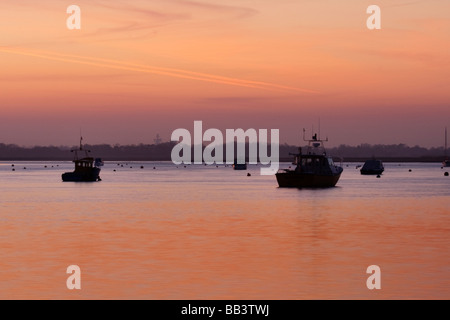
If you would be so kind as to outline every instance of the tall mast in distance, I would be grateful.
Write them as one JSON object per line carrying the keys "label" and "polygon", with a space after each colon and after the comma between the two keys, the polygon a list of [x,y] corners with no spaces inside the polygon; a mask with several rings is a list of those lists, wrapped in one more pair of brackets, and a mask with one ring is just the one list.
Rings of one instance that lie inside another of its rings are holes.
{"label": "tall mast in distance", "polygon": [[444,154],[446,158],[447,156],[447,127],[445,127],[445,141]]}

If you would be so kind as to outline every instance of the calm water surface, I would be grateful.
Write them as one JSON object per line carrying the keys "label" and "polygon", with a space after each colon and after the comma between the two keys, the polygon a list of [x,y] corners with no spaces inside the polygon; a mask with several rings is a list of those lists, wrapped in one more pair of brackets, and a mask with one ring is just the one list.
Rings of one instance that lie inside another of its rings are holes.
{"label": "calm water surface", "polygon": [[[60,177],[63,172],[72,170],[71,162],[14,162],[16,171],[12,171],[11,162],[0,162],[0,299],[312,299],[450,298],[450,180],[438,164],[385,164],[386,170],[380,180],[373,176],[361,176],[353,163],[344,164],[344,172],[336,188],[316,190],[279,189],[274,176],[260,176],[256,166],[246,171],[236,171],[224,166],[176,166],[169,162],[123,163],[106,163],[101,174],[103,181],[96,183],[62,183]],[[82,290],[69,291],[66,286],[66,268],[73,264],[81,266]],[[380,266],[382,273],[382,290],[371,291],[366,288],[367,267],[374,264]]]}

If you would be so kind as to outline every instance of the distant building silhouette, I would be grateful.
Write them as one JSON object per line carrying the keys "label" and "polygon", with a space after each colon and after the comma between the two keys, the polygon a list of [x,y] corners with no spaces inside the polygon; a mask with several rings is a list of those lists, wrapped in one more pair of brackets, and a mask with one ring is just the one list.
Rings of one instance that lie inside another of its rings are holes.
{"label": "distant building silhouette", "polygon": [[155,139],[154,140],[154,144],[157,145],[162,143],[162,140],[159,134],[157,134]]}

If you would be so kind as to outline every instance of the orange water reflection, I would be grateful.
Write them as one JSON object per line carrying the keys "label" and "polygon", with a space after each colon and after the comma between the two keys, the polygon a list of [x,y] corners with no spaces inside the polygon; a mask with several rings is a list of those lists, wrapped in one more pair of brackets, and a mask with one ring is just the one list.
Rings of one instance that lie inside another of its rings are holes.
{"label": "orange water reflection", "polygon": [[[172,203],[161,201],[106,203],[48,203],[40,207],[3,206],[0,245],[2,256],[0,263],[1,298],[31,298],[68,299],[72,298],[137,299],[296,299],[345,298],[448,298],[449,245],[448,198],[435,198],[431,207],[426,199],[393,199],[370,202],[366,200],[340,201],[315,203],[285,202],[277,200],[180,201]],[[65,287],[66,267],[72,264],[80,265],[82,272],[82,291],[70,291]],[[382,271],[382,291],[369,291],[365,286],[367,265],[378,264]]]}

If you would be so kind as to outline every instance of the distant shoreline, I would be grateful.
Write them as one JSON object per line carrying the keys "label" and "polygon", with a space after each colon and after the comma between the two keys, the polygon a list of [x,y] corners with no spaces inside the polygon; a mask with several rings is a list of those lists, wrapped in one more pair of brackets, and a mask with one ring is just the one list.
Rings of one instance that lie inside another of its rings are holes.
{"label": "distant shoreline", "polygon": [[[433,157],[391,157],[393,158],[385,157],[377,157],[377,159],[381,160],[385,163],[442,163],[443,158]],[[40,161],[47,162],[55,161],[62,162],[60,161],[71,162],[73,159],[63,158],[44,158],[46,157],[38,158],[4,158],[0,157],[0,162],[15,162],[19,161],[24,162],[28,161],[32,162],[36,162]],[[154,158],[150,159],[140,158],[114,158],[110,159],[103,159],[103,161],[108,162],[135,162],[160,161],[171,162],[171,159],[161,158]],[[370,158],[349,157],[342,159],[343,163],[363,163]],[[287,158],[283,157],[279,159],[281,163],[288,163],[292,162],[292,158]],[[338,164],[342,160],[340,158],[333,157],[333,160]]]}
{"label": "distant shoreline", "polygon": [[[369,159],[375,158],[387,162],[432,162],[441,163],[445,158],[445,152],[444,148],[431,148],[429,149],[418,146],[410,147],[404,144],[388,145],[376,145],[362,144],[358,146],[341,145],[337,147],[327,148],[327,154],[331,155],[336,162],[340,162],[341,158],[345,162],[363,162]],[[164,142],[159,144],[119,145],[112,146],[107,144],[97,145],[85,145],[83,149],[92,151],[89,156],[101,158],[105,161],[171,161],[172,150],[176,144],[175,142]],[[0,142],[0,161],[72,161],[74,154],[70,152],[70,147],[62,147],[48,146],[22,147],[15,145],[7,145]],[[298,146],[293,146],[282,143],[279,147],[279,156],[280,162],[292,162],[293,158],[292,154],[298,153]],[[245,154],[249,155],[249,144],[245,145]],[[225,146],[223,146],[223,156],[225,161],[226,155]],[[191,152],[191,156],[194,157],[194,150],[192,146]],[[236,144],[233,153],[237,154]],[[72,149],[77,149],[77,147],[72,147]]]}
{"label": "distant shoreline", "polygon": [[[388,163],[395,163],[399,162],[410,163],[414,162],[423,163],[443,163],[441,162],[445,159],[444,158],[432,157],[391,157],[393,158],[387,157],[377,157],[376,159],[382,160],[383,162]],[[372,158],[368,157],[370,158],[353,158],[349,157],[343,159],[343,162],[364,162]],[[340,161],[340,159],[338,158],[334,158],[335,163]]]}

